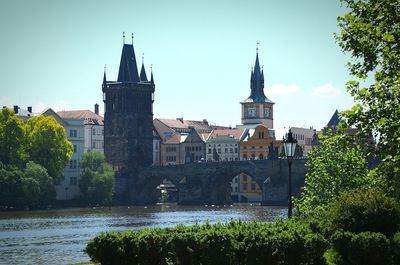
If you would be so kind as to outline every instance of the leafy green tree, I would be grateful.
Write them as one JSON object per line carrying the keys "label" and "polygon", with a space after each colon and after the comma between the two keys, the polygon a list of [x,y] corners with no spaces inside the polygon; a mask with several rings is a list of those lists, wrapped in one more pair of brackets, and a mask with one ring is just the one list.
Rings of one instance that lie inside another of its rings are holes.
{"label": "leafy green tree", "polygon": [[24,176],[22,180],[23,192],[26,199],[25,204],[26,205],[32,208],[43,207],[47,206],[51,204],[55,198],[55,189],[53,183],[53,179],[49,175],[44,167],[31,161],[26,164],[26,167],[23,172]]}
{"label": "leafy green tree", "polygon": [[23,123],[14,113],[14,112],[4,107],[0,113],[0,161],[6,164],[16,164],[21,165],[23,160],[26,158],[24,153],[23,144]]}
{"label": "leafy green tree", "polygon": [[114,188],[114,172],[112,168],[109,164],[105,162],[105,158],[103,153],[98,152],[89,152],[85,153],[81,162],[82,171],[80,181],[80,187],[84,198],[87,203],[92,204],[111,204]]}
{"label": "leafy green tree", "polygon": [[0,206],[5,207],[12,207],[20,209],[28,207],[29,208],[39,208],[47,206],[52,203],[55,197],[55,192],[52,178],[48,174],[46,169],[40,165],[30,161],[23,170],[13,165],[5,165],[0,162]]}
{"label": "leafy green tree", "polygon": [[29,119],[25,126],[26,148],[30,160],[41,165],[46,168],[49,174],[54,180],[56,182],[60,180],[60,174],[72,156],[73,150],[73,146],[67,139],[65,130],[52,116],[46,117],[41,115]]}
{"label": "leafy green tree", "polygon": [[352,60],[348,65],[354,80],[347,82],[347,89],[355,99],[357,103],[353,108],[345,112],[344,116],[348,124],[357,127],[360,139],[374,139],[377,143],[376,148],[371,151],[383,160],[379,169],[390,180],[399,181],[400,175],[400,47],[400,21],[399,17],[400,7],[400,1],[386,0],[340,0],[349,10],[348,14],[338,18],[339,25],[341,32],[335,36],[342,50],[351,54]]}
{"label": "leafy green tree", "polygon": [[305,181],[305,185],[300,198],[294,200],[295,206],[301,214],[308,215],[323,209],[338,196],[341,192],[355,188],[372,187],[380,183],[380,178],[369,174],[367,162],[363,151],[360,146],[353,143],[350,137],[345,135],[328,136],[320,135],[320,146],[314,149],[308,153],[308,161],[306,162],[307,172]]}

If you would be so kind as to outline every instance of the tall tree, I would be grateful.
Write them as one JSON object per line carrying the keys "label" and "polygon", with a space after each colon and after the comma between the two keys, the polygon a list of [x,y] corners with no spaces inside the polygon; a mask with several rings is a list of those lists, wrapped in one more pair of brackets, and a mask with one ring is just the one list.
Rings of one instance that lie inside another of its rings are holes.
{"label": "tall tree", "polygon": [[60,174],[73,154],[73,146],[67,139],[65,129],[51,116],[46,117],[41,115],[29,119],[25,127],[25,136],[27,140],[26,150],[29,156],[29,160],[36,162],[46,168],[49,174],[56,182],[60,180]]}
{"label": "tall tree", "polygon": [[344,135],[338,135],[334,136],[330,135],[320,135],[320,146],[315,148],[308,153],[308,160],[306,163],[307,170],[305,184],[300,199],[295,199],[295,206],[301,213],[306,215],[313,213],[318,209],[325,209],[328,204],[334,201],[341,192],[356,188],[365,188],[380,185],[380,178],[369,174],[367,163],[364,153],[360,146],[352,142],[351,137]]}
{"label": "tall tree", "polygon": [[347,83],[349,91],[358,103],[351,109],[343,113],[348,125],[357,126],[360,138],[373,139],[377,142],[376,148],[371,151],[383,160],[379,170],[391,180],[399,181],[400,177],[400,45],[400,0],[340,0],[349,10],[348,14],[338,18],[339,25],[341,32],[336,37],[343,51],[351,53],[352,61],[348,64],[351,73],[355,79]]}
{"label": "tall tree", "polygon": [[14,112],[4,107],[0,113],[0,161],[6,164],[15,164],[22,165],[23,161],[26,157],[23,146],[23,123],[14,113]]}
{"label": "tall tree", "polygon": [[82,170],[80,182],[80,187],[84,198],[87,203],[92,204],[109,204],[111,203],[114,190],[114,172],[112,168],[109,164],[105,162],[105,158],[103,153],[98,152],[86,152],[83,157],[81,164]]}

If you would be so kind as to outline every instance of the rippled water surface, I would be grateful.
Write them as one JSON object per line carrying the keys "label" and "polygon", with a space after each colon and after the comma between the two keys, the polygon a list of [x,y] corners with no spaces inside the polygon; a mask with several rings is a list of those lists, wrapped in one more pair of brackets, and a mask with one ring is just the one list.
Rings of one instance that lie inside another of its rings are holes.
{"label": "rippled water surface", "polygon": [[22,212],[0,212],[0,264],[71,264],[90,261],[88,257],[83,251],[88,241],[102,231],[113,231],[154,227],[170,227],[180,224],[189,225],[207,222],[213,223],[234,220],[272,221],[280,217],[285,219],[286,209],[282,208],[253,205],[237,205],[221,207],[164,205],[158,205],[145,207],[141,206],[102,208],[80,208],[44,211]]}

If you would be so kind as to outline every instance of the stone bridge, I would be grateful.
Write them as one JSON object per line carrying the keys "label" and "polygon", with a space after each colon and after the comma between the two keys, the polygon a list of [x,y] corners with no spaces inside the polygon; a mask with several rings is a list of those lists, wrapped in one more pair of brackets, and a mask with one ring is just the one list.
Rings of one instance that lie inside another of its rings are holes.
{"label": "stone bridge", "polygon": [[[126,186],[129,191],[126,198],[130,203],[137,204],[153,204],[158,202],[160,194],[156,187],[165,179],[171,181],[178,189],[178,203],[183,204],[227,204],[231,203],[231,188],[230,183],[235,176],[244,173],[252,177],[258,184],[262,191],[262,204],[267,205],[287,205],[288,199],[288,164],[286,159],[270,159],[268,160],[252,160],[242,161],[220,162],[191,163],[179,165],[167,166],[154,166],[140,170],[130,178],[125,180],[122,185]],[[298,196],[303,185],[306,171],[305,165],[306,159],[294,159],[292,166],[292,175],[293,195]]]}

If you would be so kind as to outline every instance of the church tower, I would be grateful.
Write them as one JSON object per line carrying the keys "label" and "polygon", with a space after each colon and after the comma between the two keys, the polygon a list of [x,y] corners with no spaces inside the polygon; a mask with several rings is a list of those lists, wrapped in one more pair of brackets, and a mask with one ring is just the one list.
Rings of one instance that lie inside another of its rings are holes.
{"label": "church tower", "polygon": [[105,71],[104,74],[102,87],[103,95],[103,101],[105,105],[104,122],[104,150],[106,159],[113,167],[117,171],[121,173],[134,171],[138,168],[152,165],[153,141],[153,108],[155,85],[153,79],[153,73],[151,73],[151,81],[147,80],[144,64],[142,61],[142,68],[139,76],[136,60],[132,36],[132,44],[123,44],[118,77],[117,81],[107,81]]}
{"label": "church tower", "polygon": [[251,73],[250,83],[251,93],[248,98],[241,102],[242,112],[242,116],[241,120],[243,125],[251,125],[262,124],[269,128],[273,129],[273,107],[274,103],[265,96],[264,91],[264,75],[263,71],[260,67],[258,55],[258,49],[257,47],[256,59],[254,68],[252,68]]}

